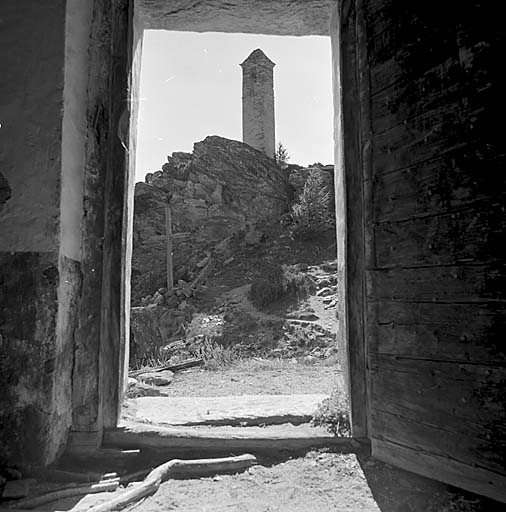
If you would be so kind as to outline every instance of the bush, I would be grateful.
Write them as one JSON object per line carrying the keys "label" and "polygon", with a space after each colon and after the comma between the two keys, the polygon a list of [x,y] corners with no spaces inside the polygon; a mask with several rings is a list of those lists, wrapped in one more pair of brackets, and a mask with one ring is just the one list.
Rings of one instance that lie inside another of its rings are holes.
{"label": "bush", "polygon": [[299,271],[295,265],[282,266],[282,277],[284,292],[303,298],[315,292],[316,290],[316,282],[311,277],[304,273]]}
{"label": "bush", "polygon": [[233,347],[228,348],[217,342],[212,338],[205,337],[202,341],[199,348],[199,356],[204,360],[204,367],[206,370],[215,371],[224,369],[229,367],[240,359],[239,355]]}
{"label": "bush", "polygon": [[249,294],[249,298],[256,307],[261,308],[277,300],[286,295],[290,295],[303,297],[315,291],[316,287],[315,282],[307,275],[298,271],[294,266],[289,266],[274,264],[267,267],[265,275],[253,281]]}
{"label": "bush", "polygon": [[323,401],[319,406],[312,419],[311,424],[315,426],[322,426],[335,436],[344,437],[351,437],[351,428],[349,410],[349,402],[347,396],[337,388],[332,391],[331,396]]}
{"label": "bush", "polygon": [[335,226],[335,217],[330,193],[327,187],[324,183],[319,169],[315,168],[310,170],[302,192],[299,197],[292,206],[291,216],[292,224],[290,231],[293,238],[297,238],[303,240],[308,240],[317,236]]}
{"label": "bush", "polygon": [[283,277],[283,271],[281,265],[274,264],[267,267],[265,275],[254,280],[249,291],[249,298],[256,307],[261,308],[273,302],[279,298],[284,294]]}

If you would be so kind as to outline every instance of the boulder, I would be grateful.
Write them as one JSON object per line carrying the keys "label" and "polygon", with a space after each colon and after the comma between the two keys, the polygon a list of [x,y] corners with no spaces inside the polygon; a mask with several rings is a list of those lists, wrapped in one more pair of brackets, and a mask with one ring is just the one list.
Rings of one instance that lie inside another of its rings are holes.
{"label": "boulder", "polygon": [[192,296],[193,292],[192,288],[191,287],[187,282],[183,280],[179,280],[178,283],[179,286],[186,298],[190,298]]}
{"label": "boulder", "polygon": [[[128,388],[126,394],[126,398],[152,397],[153,396],[168,396],[168,394],[157,387],[140,382],[135,379],[129,379],[129,383]],[[131,383],[130,381],[135,381]]]}
{"label": "boulder", "polygon": [[149,372],[143,373],[137,376],[137,380],[146,384],[160,386],[164,386],[169,385],[173,378],[174,373],[168,370],[162,370],[164,371],[153,372]]}
{"label": "boulder", "polygon": [[322,287],[316,294],[316,295],[322,297],[326,297],[334,294],[334,291],[329,287]]}
{"label": "boulder", "polygon": [[158,325],[158,319],[159,315],[156,307],[136,307],[131,308],[130,321],[131,334],[130,345],[130,361],[141,360],[145,357],[154,352],[165,344],[164,343]]}
{"label": "boulder", "polygon": [[143,307],[135,307],[131,308],[131,328],[130,351],[130,363],[133,364],[137,361],[141,361],[151,355],[159,355],[164,347],[177,335],[182,334],[182,329],[184,324],[190,322],[195,310],[194,306],[182,300],[178,305],[174,305],[170,308],[166,306],[157,306],[153,304]]}

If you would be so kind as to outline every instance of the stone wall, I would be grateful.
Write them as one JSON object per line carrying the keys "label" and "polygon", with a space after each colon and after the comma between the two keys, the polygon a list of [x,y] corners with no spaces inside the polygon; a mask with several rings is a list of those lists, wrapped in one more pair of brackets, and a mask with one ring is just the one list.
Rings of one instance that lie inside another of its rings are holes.
{"label": "stone wall", "polygon": [[61,124],[64,78],[63,72],[65,0],[50,0],[43,5],[35,0],[28,0],[21,5],[7,0],[2,2],[0,9],[1,28],[0,43],[5,50],[1,54],[2,78],[0,85],[0,123],[0,166],[3,176],[3,187],[11,190],[10,197],[3,207],[0,219],[1,251],[52,251],[57,243],[58,229],[59,195],[55,193],[59,186],[60,176]]}
{"label": "stone wall", "polygon": [[43,3],[31,0],[22,3],[6,0],[0,4],[0,46],[7,51],[1,51],[2,79],[0,83],[0,156],[2,203],[0,214],[0,362],[0,465],[14,461],[21,465],[42,464],[52,460],[65,442],[71,416],[69,395],[71,367],[65,358],[70,354],[68,345],[59,334],[59,326],[67,323],[67,313],[58,307],[58,295],[64,292],[60,278],[60,266],[65,265],[59,254],[59,205],[61,176],[61,135],[64,79],[65,21],[65,0],[51,0]]}
{"label": "stone wall", "polygon": [[[14,464],[23,468],[51,463],[65,447],[71,428],[101,431],[103,411],[109,404],[102,391],[107,386],[117,394],[119,355],[107,346],[111,365],[101,364],[104,354],[102,324],[109,328],[107,342],[117,344],[119,320],[119,293],[109,293],[113,297],[105,309],[116,321],[101,312],[103,292],[120,289],[123,193],[122,185],[124,164],[113,136],[117,119],[126,102],[126,74],[116,85],[110,76],[119,76],[118,66],[125,63],[127,38],[115,32],[117,26],[128,27],[128,0],[105,1],[51,0],[46,2],[5,0],[0,6],[0,45],[9,51],[2,52],[0,92],[2,99],[0,106],[0,305],[0,465]],[[103,247],[112,247],[105,263],[117,271],[102,273],[104,261]],[[114,284],[110,286],[101,279],[105,273]],[[109,407],[111,422],[115,421],[116,411]],[[104,367],[111,373],[105,377],[99,374]],[[117,409],[118,399],[111,400]]]}

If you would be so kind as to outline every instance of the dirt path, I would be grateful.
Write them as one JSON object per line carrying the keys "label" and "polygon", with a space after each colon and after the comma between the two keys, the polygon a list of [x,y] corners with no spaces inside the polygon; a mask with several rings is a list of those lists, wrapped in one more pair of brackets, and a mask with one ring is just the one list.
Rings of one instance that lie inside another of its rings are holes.
{"label": "dirt path", "polygon": [[[333,302],[335,294],[331,288],[321,286],[320,290],[328,288],[327,294],[321,295],[312,295],[292,306],[289,311],[281,313],[275,309],[271,309],[274,313],[260,311],[253,305],[248,296],[251,285],[245,284],[223,293],[220,299],[225,301],[230,305],[240,309],[247,314],[258,320],[282,320],[294,324],[307,326],[312,324],[319,326],[330,333],[337,334],[337,321]],[[311,271],[307,273],[311,276]]]}
{"label": "dirt path", "polygon": [[156,496],[149,498],[138,508],[139,512],[158,512],[162,510],[176,510],[180,512],[216,512],[220,511],[249,512],[258,512],[359,511],[368,512],[379,511],[358,463],[354,455],[318,454],[312,453],[301,459],[291,460],[268,467],[261,465],[251,468],[243,474],[218,476],[199,480],[175,481],[163,484]]}
{"label": "dirt path", "polygon": [[224,293],[220,298],[222,300],[226,302],[233,307],[239,308],[247,314],[248,314],[253,318],[260,320],[280,320],[281,318],[276,315],[267,314],[257,309],[251,302],[247,296],[252,285],[248,283],[232,289]]}
{"label": "dirt path", "polygon": [[[165,511],[188,512],[379,512],[500,512],[504,510],[504,505],[392,467],[375,460],[363,453],[342,453],[326,449],[309,452],[304,456],[269,462],[260,460],[259,464],[242,473],[184,480],[170,480],[163,483],[156,494],[128,508],[139,512],[161,512]],[[73,512],[81,512],[124,491],[120,489],[114,493],[103,493],[99,495],[89,495],[83,498],[62,500],[44,507],[47,511],[66,510],[73,506]]]}
{"label": "dirt path", "polygon": [[196,368],[176,373],[171,384],[162,389],[169,396],[222,396],[252,394],[276,394],[329,393],[340,380],[341,376],[335,366],[324,362],[320,362],[313,364],[300,364],[292,361],[251,359],[239,362],[232,367],[216,371],[209,371]]}

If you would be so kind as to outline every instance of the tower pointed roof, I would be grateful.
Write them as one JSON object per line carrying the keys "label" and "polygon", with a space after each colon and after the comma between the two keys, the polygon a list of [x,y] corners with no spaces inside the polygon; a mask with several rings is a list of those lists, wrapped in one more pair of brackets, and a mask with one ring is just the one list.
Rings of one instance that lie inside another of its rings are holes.
{"label": "tower pointed roof", "polygon": [[254,65],[265,65],[270,67],[274,67],[275,63],[270,60],[261,49],[257,48],[240,64],[241,67],[245,66]]}

